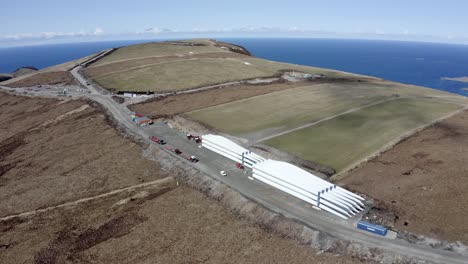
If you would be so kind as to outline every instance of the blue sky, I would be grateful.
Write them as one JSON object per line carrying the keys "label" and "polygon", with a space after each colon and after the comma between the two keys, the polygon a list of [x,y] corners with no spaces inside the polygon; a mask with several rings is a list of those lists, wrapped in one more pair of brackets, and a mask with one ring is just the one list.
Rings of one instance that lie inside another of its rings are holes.
{"label": "blue sky", "polygon": [[83,0],[77,1],[49,0],[33,1],[29,0],[17,1],[0,0],[0,46],[120,39],[204,37],[317,37],[383,39],[444,42],[468,44],[468,1],[452,0],[438,1],[424,0],[396,0],[390,1],[368,0],[330,0],[262,1],[246,0],[224,1],[219,0],[177,1],[142,0],[122,1],[97,1]]}

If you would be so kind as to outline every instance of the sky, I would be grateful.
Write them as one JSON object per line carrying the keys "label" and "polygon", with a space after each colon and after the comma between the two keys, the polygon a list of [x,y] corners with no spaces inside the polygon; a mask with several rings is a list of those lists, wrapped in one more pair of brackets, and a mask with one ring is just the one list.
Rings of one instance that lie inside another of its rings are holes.
{"label": "sky", "polygon": [[15,46],[50,43],[129,39],[141,39],[199,37],[296,37],[378,39],[438,42],[468,44],[468,1],[458,0],[435,1],[431,0],[319,0],[273,1],[253,0],[217,1],[207,0],[188,1],[132,0],[95,1],[87,0],[74,1],[52,0],[24,0],[20,1],[0,0],[0,46]]}

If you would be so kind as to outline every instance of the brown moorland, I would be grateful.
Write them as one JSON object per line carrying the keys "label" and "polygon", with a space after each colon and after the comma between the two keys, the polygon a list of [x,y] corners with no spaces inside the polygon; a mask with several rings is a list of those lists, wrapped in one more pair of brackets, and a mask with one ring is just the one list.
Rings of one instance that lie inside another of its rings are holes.
{"label": "brown moorland", "polygon": [[381,207],[394,213],[396,217],[395,228],[451,241],[462,241],[468,244],[468,225],[466,221],[468,217],[468,178],[468,110],[459,114],[434,125],[397,144],[394,148],[384,153],[342,179],[340,183],[351,189],[368,195],[378,200]]}
{"label": "brown moorland", "polygon": [[[340,257],[327,253],[319,254],[308,246],[280,236],[232,214],[215,201],[208,198],[200,192],[182,185],[177,186],[170,181],[160,188],[156,186],[133,192],[122,192],[24,217],[16,217],[0,222],[0,263],[200,263],[342,263],[349,264],[362,262],[346,257]],[[160,170],[157,164],[143,158],[141,147],[129,140],[122,138],[96,106],[89,102],[22,97],[0,93],[0,165],[2,169],[0,179],[0,209],[2,216],[46,207],[105,193],[115,189],[160,179],[169,179],[167,173]]]}

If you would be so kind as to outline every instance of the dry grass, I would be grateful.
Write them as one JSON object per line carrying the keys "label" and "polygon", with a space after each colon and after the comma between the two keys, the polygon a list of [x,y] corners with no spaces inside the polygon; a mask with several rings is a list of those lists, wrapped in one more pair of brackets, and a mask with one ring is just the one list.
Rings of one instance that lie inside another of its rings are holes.
{"label": "dry grass", "polygon": [[466,111],[424,130],[402,142],[380,156],[370,161],[366,165],[350,174],[339,182],[349,188],[368,195],[380,201],[385,209],[392,211],[398,218],[395,224],[396,228],[451,241],[462,241],[468,244],[468,226],[466,222],[468,215],[468,183],[467,179],[468,163],[468,112]]}
{"label": "dry grass", "polygon": [[461,108],[459,105],[440,103],[434,100],[398,99],[373,106],[351,113],[340,116],[313,126],[292,132],[285,135],[268,140],[266,144],[293,154],[305,159],[315,161],[333,168],[338,172],[376,152],[389,142],[398,138],[399,136],[431,122]]}
{"label": "dry grass", "polygon": [[[66,102],[44,99],[32,99],[2,94],[0,98],[0,176],[0,208],[1,216],[17,213],[98,194],[111,190],[153,180],[159,177],[158,166],[142,157],[140,147],[133,143],[120,137],[113,128],[108,125],[104,116],[92,107],[83,108],[87,102],[79,101]],[[79,110],[68,115],[61,116],[77,109]]]}
{"label": "dry grass", "polygon": [[276,72],[270,71],[244,64],[243,61],[231,59],[201,59],[195,60],[177,61],[154,65],[95,78],[96,82],[108,89],[128,91],[175,91],[221,83],[238,80],[272,76]]}
{"label": "dry grass", "polygon": [[239,85],[224,87],[196,93],[184,94],[151,100],[129,106],[131,110],[140,113],[154,117],[171,116],[180,114],[212,106],[214,106],[259,95],[298,87],[306,85],[311,83],[274,83],[276,84],[260,85]]}
{"label": "dry grass", "polygon": [[22,87],[30,87],[40,85],[51,85],[62,84],[67,85],[76,84],[76,81],[69,71],[59,71],[57,72],[39,72],[31,76],[24,78],[22,78],[16,81],[7,83],[9,84],[4,84],[4,86],[15,88]]}
{"label": "dry grass", "polygon": [[301,87],[254,97],[199,110],[187,114],[192,118],[200,121],[218,129],[223,132],[239,135],[258,132],[263,130],[276,131],[287,130],[301,125],[305,123],[313,122],[345,111],[352,108],[369,104],[378,101],[391,98],[392,92],[372,84],[354,83],[328,83],[323,84]]}
{"label": "dry grass", "polygon": [[128,46],[120,48],[116,51],[107,56],[92,64],[91,67],[102,65],[119,61],[141,58],[149,57],[153,57],[172,56],[194,54],[213,52],[223,52],[223,50],[219,48],[212,46],[191,46],[175,45],[167,43],[160,43],[152,42],[141,44]]}
{"label": "dry grass", "polygon": [[211,53],[192,54],[177,56],[149,57],[137,59],[132,59],[118,62],[110,63],[95,67],[85,68],[84,72],[87,77],[94,78],[116,72],[126,73],[124,72],[137,67],[148,66],[154,64],[174,61],[181,60],[193,59],[208,58],[240,58],[245,57],[236,53],[220,52],[209,52]]}
{"label": "dry grass", "polygon": [[[361,262],[325,253],[319,255],[309,247],[270,232],[246,220],[240,219],[227,211],[216,201],[208,199],[204,194],[182,185],[177,188],[173,180],[170,185],[150,186],[130,192],[122,192],[70,206],[44,212],[25,218],[15,218],[0,222],[0,263],[53,263],[232,263],[339,263],[352,264]],[[99,112],[82,101],[61,101],[49,99],[37,99],[0,94],[0,183],[0,207],[1,215],[41,208],[51,205],[107,192],[113,189],[167,176],[167,172],[161,172],[156,164],[141,157],[141,148],[133,143],[120,137]]]}

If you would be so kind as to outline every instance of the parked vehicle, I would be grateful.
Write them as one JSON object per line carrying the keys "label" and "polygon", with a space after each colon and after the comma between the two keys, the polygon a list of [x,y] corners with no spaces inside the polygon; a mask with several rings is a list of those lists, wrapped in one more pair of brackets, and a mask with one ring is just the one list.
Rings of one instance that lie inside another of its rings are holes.
{"label": "parked vehicle", "polygon": [[387,228],[386,228],[382,226],[373,224],[363,221],[359,221],[357,225],[357,228],[363,230],[379,235],[384,236],[386,236],[387,232]]}
{"label": "parked vehicle", "polygon": [[236,167],[240,169],[244,169],[244,166],[242,164],[238,163],[237,162]]}
{"label": "parked vehicle", "polygon": [[189,140],[193,140],[197,143],[201,143],[202,141],[202,140],[201,136],[195,136],[191,134],[187,134],[187,139]]}
{"label": "parked vehicle", "polygon": [[183,153],[179,155],[187,160],[195,163],[199,161],[195,156],[191,156],[184,153]]}
{"label": "parked vehicle", "polygon": [[133,118],[133,121],[139,125],[140,126],[145,126],[153,124],[153,120],[147,117],[139,117],[135,116],[137,117]]}
{"label": "parked vehicle", "polygon": [[175,149],[174,152],[178,155],[182,154],[182,151],[178,150],[180,149]]}
{"label": "parked vehicle", "polygon": [[220,174],[223,176],[227,176],[227,173],[224,171],[220,171]]}
{"label": "parked vehicle", "polygon": [[165,141],[154,136],[150,136],[149,139],[158,144],[163,145],[167,143]]}

